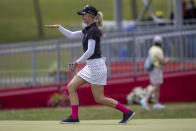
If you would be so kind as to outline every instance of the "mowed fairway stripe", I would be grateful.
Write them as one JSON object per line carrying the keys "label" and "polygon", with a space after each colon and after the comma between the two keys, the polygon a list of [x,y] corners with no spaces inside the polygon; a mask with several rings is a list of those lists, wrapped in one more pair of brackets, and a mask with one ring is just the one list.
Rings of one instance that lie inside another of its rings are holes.
{"label": "mowed fairway stripe", "polygon": [[196,119],[133,119],[128,123],[124,125],[120,125],[118,124],[118,120],[81,120],[80,124],[61,124],[60,125],[58,121],[0,121],[0,131],[118,131],[122,130],[133,131],[195,131],[196,129]]}

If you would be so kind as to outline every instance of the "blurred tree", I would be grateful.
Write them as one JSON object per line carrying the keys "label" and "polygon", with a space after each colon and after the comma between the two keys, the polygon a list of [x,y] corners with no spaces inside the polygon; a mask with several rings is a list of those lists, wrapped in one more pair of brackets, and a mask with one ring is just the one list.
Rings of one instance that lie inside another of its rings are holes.
{"label": "blurred tree", "polygon": [[137,18],[137,0],[131,0],[130,4],[131,2],[132,11],[131,9],[132,15],[132,17],[135,21]]}
{"label": "blurred tree", "polygon": [[37,22],[38,30],[38,35],[40,38],[44,38],[43,26],[42,22],[42,18],[39,4],[39,0],[33,0],[34,4],[35,13]]}

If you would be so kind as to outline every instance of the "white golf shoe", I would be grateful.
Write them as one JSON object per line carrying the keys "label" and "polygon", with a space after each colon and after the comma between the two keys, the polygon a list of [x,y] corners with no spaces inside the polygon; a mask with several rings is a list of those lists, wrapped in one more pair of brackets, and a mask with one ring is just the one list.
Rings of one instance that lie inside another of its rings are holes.
{"label": "white golf shoe", "polygon": [[167,106],[160,104],[154,104],[153,107],[153,109],[163,109]]}
{"label": "white golf shoe", "polygon": [[150,110],[147,102],[143,99],[139,101],[141,102],[140,103],[141,105],[144,109],[149,111]]}

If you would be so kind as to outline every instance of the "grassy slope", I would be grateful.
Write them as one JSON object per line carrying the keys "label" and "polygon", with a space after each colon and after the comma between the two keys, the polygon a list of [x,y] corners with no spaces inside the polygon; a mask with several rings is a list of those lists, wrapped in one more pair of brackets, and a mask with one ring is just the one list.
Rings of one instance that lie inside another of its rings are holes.
{"label": "grassy slope", "polygon": [[[0,43],[19,42],[24,41],[28,41],[41,40],[38,36],[37,29],[37,25],[35,17],[34,7],[33,4],[33,0],[0,0]],[[61,24],[67,27],[71,24],[77,24],[81,22],[81,18],[76,14],[76,10],[77,11],[83,8],[83,6],[87,4],[96,6],[100,10],[103,12],[105,20],[114,20],[113,3],[114,0],[54,0],[39,0],[42,16],[43,24],[52,24],[56,23]],[[163,11],[165,18],[168,18],[169,12],[173,10],[169,8],[168,0],[153,0],[151,5],[151,9],[155,12],[159,10],[159,11]],[[123,4],[123,19],[130,20],[132,19],[131,6],[130,0],[122,0]],[[50,39],[64,37],[57,31],[53,31],[50,29],[44,29],[45,35],[45,39]],[[137,0],[138,4],[138,16],[143,8],[143,4],[141,0]],[[148,17],[150,13],[146,13],[146,17]],[[170,0],[171,7],[173,2]]]}
{"label": "grassy slope", "polygon": [[[178,118],[196,118],[196,111],[195,113],[196,107],[196,103],[169,103],[171,104],[166,104],[167,108],[163,110],[151,110],[150,112],[146,111],[139,106],[138,105],[130,106],[128,107],[131,109],[135,111],[136,113],[135,118],[138,119],[157,119]],[[70,115],[71,109],[69,108],[44,108],[42,109],[37,109],[17,110],[5,110],[0,112],[0,120],[60,120],[69,115]],[[79,115],[81,120],[100,120],[117,119],[121,119],[122,115],[119,111],[103,106],[96,106],[94,107],[80,107],[79,111]]]}
{"label": "grassy slope", "polygon": [[[0,3],[0,19],[1,17],[0,24],[0,43],[7,42],[24,41],[33,40],[37,40],[39,39],[37,35],[37,28],[34,11],[33,4],[33,0],[28,1],[22,0],[15,0],[17,1],[9,0],[1,0]],[[77,23],[81,22],[81,17],[77,15],[76,16],[76,11],[82,9],[84,5],[88,4],[97,5],[97,8],[104,12],[105,17],[108,19],[113,19],[113,13],[111,14],[113,7],[112,0],[107,0],[107,4],[104,0],[94,1],[96,0],[81,0],[83,1],[74,0],[68,1],[70,0],[56,0],[55,2],[52,0],[39,0],[43,19],[43,24],[51,24],[58,23],[67,26],[71,24]],[[62,36],[59,32],[46,29],[44,29],[45,33],[45,39],[62,37]]]}
{"label": "grassy slope", "polygon": [[[23,0],[1,0],[0,3],[0,43],[17,42],[22,41],[26,41],[39,40],[39,37],[37,35],[37,27],[35,17],[33,4],[33,0],[27,0],[29,1]],[[95,5],[98,9],[102,11],[106,20],[114,20],[113,13],[113,0],[99,0],[54,0],[39,0],[43,19],[43,24],[51,24],[58,23],[63,25],[67,27],[71,24],[80,23],[81,21],[81,17],[76,15],[76,11],[80,10],[83,6],[87,4],[91,5]],[[130,3],[130,0],[123,0],[123,19],[132,19]],[[45,35],[45,39],[59,38],[63,36],[59,32],[49,29],[44,29]],[[166,13],[166,5],[165,1],[160,0],[157,2],[153,2],[152,7],[153,10],[162,10]],[[138,11],[142,10],[144,4],[139,1],[138,4]]]}

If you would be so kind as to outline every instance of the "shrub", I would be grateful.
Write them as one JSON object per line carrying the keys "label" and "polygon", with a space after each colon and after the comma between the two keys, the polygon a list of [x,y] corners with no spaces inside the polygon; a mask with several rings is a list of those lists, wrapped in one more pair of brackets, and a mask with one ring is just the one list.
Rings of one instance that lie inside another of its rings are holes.
{"label": "shrub", "polygon": [[51,95],[52,96],[48,99],[47,104],[48,107],[64,107],[69,105],[69,99],[67,94],[65,93],[60,93],[62,94],[58,93],[53,93],[55,94]]}

